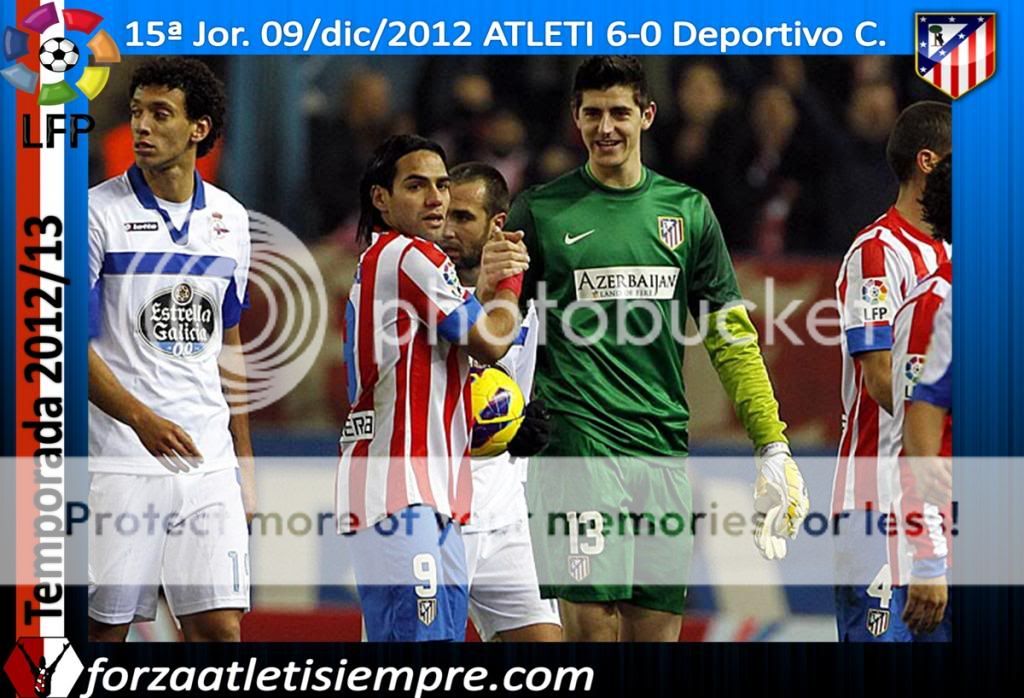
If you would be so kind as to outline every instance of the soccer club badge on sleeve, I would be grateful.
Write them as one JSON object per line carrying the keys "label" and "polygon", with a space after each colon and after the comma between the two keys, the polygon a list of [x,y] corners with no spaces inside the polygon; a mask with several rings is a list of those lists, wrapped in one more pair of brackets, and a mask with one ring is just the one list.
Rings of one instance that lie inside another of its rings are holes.
{"label": "soccer club badge on sleeve", "polygon": [[990,12],[970,13],[915,13],[916,41],[916,72],[918,76],[954,99],[959,98],[991,77],[995,71],[996,15]]}

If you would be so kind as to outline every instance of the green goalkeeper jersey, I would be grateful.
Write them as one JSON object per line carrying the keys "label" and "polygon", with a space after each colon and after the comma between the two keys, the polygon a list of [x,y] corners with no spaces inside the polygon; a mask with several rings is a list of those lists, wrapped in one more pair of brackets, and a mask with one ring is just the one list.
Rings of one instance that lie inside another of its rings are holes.
{"label": "green goalkeeper jersey", "polygon": [[[741,299],[734,272],[718,221],[703,193],[644,168],[640,184],[630,189],[612,189],[597,182],[585,165],[551,182],[522,192],[512,207],[505,230],[524,230],[531,261],[522,298],[538,299],[542,323],[534,397],[543,398],[562,429],[576,430],[607,448],[609,454],[640,455],[684,455],[688,450],[689,411],[682,374],[687,311],[698,317]],[[559,452],[558,443],[571,443],[573,439],[554,439],[547,455],[585,455]]]}

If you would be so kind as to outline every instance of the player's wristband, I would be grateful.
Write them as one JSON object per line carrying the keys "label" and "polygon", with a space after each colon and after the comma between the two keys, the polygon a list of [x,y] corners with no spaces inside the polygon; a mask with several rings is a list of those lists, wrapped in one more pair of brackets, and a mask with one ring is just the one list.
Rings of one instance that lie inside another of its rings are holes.
{"label": "player's wristband", "polygon": [[765,445],[757,450],[757,457],[760,459],[768,458],[779,453],[786,453],[786,455],[792,455],[788,443],[784,442],[774,442]]}
{"label": "player's wristband", "polygon": [[496,284],[495,290],[496,292],[504,289],[509,290],[518,298],[521,294],[524,281],[524,273],[521,272],[513,276],[504,278]]}
{"label": "player's wristband", "polygon": [[915,559],[912,564],[912,575],[919,578],[928,579],[940,577],[945,575],[947,570],[946,557],[938,558],[925,558]]}

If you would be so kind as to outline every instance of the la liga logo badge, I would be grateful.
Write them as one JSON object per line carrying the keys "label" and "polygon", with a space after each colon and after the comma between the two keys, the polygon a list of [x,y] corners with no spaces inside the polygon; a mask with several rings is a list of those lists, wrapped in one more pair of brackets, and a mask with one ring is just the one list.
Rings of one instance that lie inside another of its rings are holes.
{"label": "la liga logo badge", "polygon": [[[65,9],[59,11],[53,2],[42,5],[29,13],[18,24],[22,28],[7,26],[3,36],[4,61],[9,64],[0,73],[7,82],[20,91],[34,93],[38,90],[38,104],[48,106],[64,104],[73,101],[81,94],[92,100],[102,92],[109,78],[109,65],[119,63],[121,59],[118,45],[105,30],[98,28],[103,18],[98,14],[82,9]],[[53,36],[43,39],[42,33],[60,25],[63,33],[78,33],[86,35],[86,45],[91,53],[91,62],[82,59],[78,43],[66,36]],[[38,65],[58,80],[41,80],[40,73],[20,61],[30,55],[30,41],[33,35],[39,35]],[[74,75],[78,77],[73,88],[68,79]]]}

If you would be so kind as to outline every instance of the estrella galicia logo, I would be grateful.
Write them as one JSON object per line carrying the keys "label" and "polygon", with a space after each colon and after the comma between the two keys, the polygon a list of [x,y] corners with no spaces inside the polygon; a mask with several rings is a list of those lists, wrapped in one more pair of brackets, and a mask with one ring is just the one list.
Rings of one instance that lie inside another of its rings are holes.
{"label": "estrella galicia logo", "polygon": [[[40,85],[40,74],[17,60],[29,54],[29,34],[15,27],[8,26],[3,33],[4,60],[11,64],[0,71],[6,81],[22,92],[34,93],[39,86],[38,105],[59,105],[73,101],[82,93],[91,101],[102,92],[109,78],[109,65],[119,63],[121,58],[118,46],[111,36],[103,29],[96,30],[103,18],[99,15],[84,9],[59,9],[51,2],[40,6],[26,15],[19,24],[34,34],[40,35],[49,28],[62,23],[64,30],[87,35],[95,33],[86,43],[92,54],[94,64],[85,66],[75,84],[77,92],[66,79]],[[52,37],[42,42],[39,51],[39,62],[41,67],[64,78],[64,73],[86,63],[81,58],[79,48],[74,41],[65,37]]]}
{"label": "estrella galicia logo", "polygon": [[207,348],[216,329],[216,305],[210,297],[194,288],[187,282],[181,282],[168,289],[164,289],[146,303],[138,314],[139,332],[148,344],[159,351],[172,356],[186,358],[198,356]]}
{"label": "estrella galicia logo", "polygon": [[70,695],[76,681],[83,670],[83,665],[69,641],[64,637],[57,638],[23,637],[18,639],[15,648],[10,652],[4,665],[4,669],[19,698],[62,698]]}

